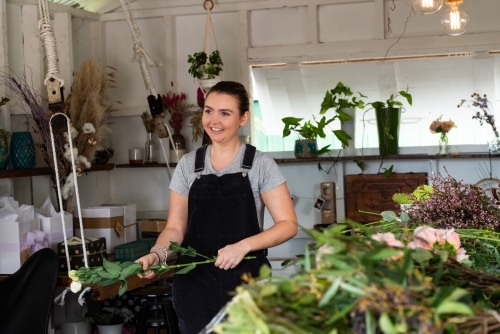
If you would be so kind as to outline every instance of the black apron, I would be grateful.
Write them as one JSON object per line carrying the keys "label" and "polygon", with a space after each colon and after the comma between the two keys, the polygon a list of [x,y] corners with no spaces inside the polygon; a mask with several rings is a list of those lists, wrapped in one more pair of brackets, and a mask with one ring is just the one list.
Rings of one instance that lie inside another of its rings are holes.
{"label": "black apron", "polygon": [[[188,222],[187,231],[182,244],[183,247],[191,246],[200,254],[211,257],[217,255],[218,250],[230,244],[234,244],[243,239],[260,233],[255,202],[247,171],[252,168],[256,148],[247,144],[241,168],[241,172],[219,176],[213,174],[203,175],[199,174],[203,171],[207,145],[197,149],[195,164],[196,179],[191,186],[188,201]],[[220,269],[212,264],[201,264],[188,273],[175,276],[173,291],[173,299],[181,330],[183,334],[195,334],[202,330],[218,312],[232,297],[231,292],[242,283],[241,275],[248,273],[254,277],[258,276],[260,267],[264,264],[270,266],[265,249],[247,254],[257,256],[252,260],[242,260],[238,266],[229,270]],[[178,256],[177,264],[182,264],[206,260],[201,257]]]}

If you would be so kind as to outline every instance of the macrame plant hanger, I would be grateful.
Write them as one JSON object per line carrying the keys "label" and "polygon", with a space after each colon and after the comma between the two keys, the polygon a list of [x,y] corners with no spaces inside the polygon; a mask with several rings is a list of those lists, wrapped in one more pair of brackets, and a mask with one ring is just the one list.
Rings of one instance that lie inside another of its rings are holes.
{"label": "macrame plant hanger", "polygon": [[[62,133],[67,132],[67,136],[70,148],[73,179],[75,186],[75,191],[84,258],[84,264],[88,269],[88,263],[82,219],[76,169],[71,132],[71,127],[70,120],[64,112],[64,100],[63,89],[64,81],[59,76],[58,61],[54,33],[50,23],[50,16],[48,4],[48,0],[39,0],[39,6],[40,18],[38,24],[38,28],[45,50],[47,62],[47,72],[44,82],[47,88],[49,104],[49,109],[53,114],[50,119],[50,131],[52,155],[54,167],[60,213],[64,242],[68,273],[71,269],[68,248],[66,231],[64,225],[64,215],[62,195],[60,183],[57,156],[54,137],[54,133]],[[60,305],[64,305],[64,296],[70,288],[66,288],[62,294],[55,299],[55,302],[60,301]],[[83,295],[92,288],[88,287],[81,292],[78,300],[80,304],[83,304]]]}
{"label": "macrame plant hanger", "polygon": [[[215,6],[213,0],[204,0],[203,7],[207,13],[203,49],[207,57],[206,64],[210,63],[209,59],[210,55],[210,32],[214,33],[213,34],[216,47],[216,50],[219,50],[220,55],[220,50],[211,17],[211,12]],[[213,85],[213,80],[211,80],[212,83],[208,85],[204,85],[200,79],[198,79],[198,84],[200,88],[204,93],[205,97],[208,91]]]}
{"label": "macrame plant hanger", "polygon": [[[140,32],[135,22],[130,5],[129,0],[120,0],[121,6],[126,18],[131,32],[134,45],[134,53],[132,58],[132,62],[137,61],[139,62],[144,82],[149,94],[147,98],[150,111],[155,123],[155,128],[159,138],[169,137],[169,138],[178,160],[179,156],[177,147],[173,142],[171,130],[163,120],[165,116],[162,103],[161,96],[156,92],[153,81],[151,77],[150,67],[154,67],[161,66],[162,63],[152,62],[143,47],[140,38]],[[162,141],[159,140],[163,152],[170,177],[172,177],[172,173],[169,164],[168,158]]]}

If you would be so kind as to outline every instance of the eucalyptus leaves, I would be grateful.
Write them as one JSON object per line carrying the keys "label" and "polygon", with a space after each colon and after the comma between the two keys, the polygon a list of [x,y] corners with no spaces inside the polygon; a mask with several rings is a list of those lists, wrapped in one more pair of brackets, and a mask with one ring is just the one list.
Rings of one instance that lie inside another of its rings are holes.
{"label": "eucalyptus leaves", "polygon": [[[121,284],[118,293],[120,296],[128,290],[127,278],[144,272],[141,264],[133,262],[110,262],[103,258],[103,266],[89,268],[81,267],[77,270],[71,270],[68,274],[72,281],[70,288],[75,293],[79,292],[83,287],[95,284],[102,286],[108,286],[120,281]],[[178,269],[175,274],[186,274],[198,265],[203,264],[214,263],[218,257],[209,257],[198,253],[191,247],[185,248],[180,246],[175,242],[171,242],[169,249],[178,254],[193,257],[201,257],[206,260],[191,263],[175,265],[154,265],[148,268],[153,271],[158,275],[166,272],[172,269]],[[256,258],[253,256],[243,258],[246,260]]]}

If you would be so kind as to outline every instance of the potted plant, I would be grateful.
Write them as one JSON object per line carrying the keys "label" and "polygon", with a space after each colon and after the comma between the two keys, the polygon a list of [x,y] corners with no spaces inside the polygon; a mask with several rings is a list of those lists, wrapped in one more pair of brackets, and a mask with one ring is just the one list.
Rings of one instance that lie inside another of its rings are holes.
{"label": "potted plant", "polygon": [[223,72],[223,63],[220,54],[219,50],[215,50],[208,56],[205,51],[197,52],[192,55],[188,55],[188,63],[191,64],[188,71],[194,78],[199,80],[200,85],[205,92],[218,82],[222,80],[221,75],[222,70]]}
{"label": "potted plant", "polygon": [[124,307],[123,308],[111,307],[105,307],[100,311],[89,313],[87,315],[90,321],[95,324],[98,328],[100,334],[122,334],[123,327],[124,323],[130,321],[134,314],[128,309]]}
{"label": "potted plant", "polygon": [[302,124],[303,118],[287,117],[283,118],[282,120],[285,125],[283,132],[283,137],[289,136],[293,131],[299,136],[295,143],[294,155],[298,158],[314,158],[321,154],[328,152],[330,144],[318,150],[317,143],[317,137],[325,138],[326,136],[324,131],[325,127],[335,119],[335,117],[328,120],[324,115],[318,123],[313,115],[314,123],[308,120]]}
{"label": "potted plant", "polygon": [[[341,123],[341,130],[350,135],[354,138],[355,126],[355,112],[356,108],[364,108],[364,102],[361,97],[365,98],[367,97],[358,92],[359,98],[354,95],[350,88],[346,86],[341,82],[339,81],[334,89],[327,90],[321,106],[320,114],[325,114],[329,109],[333,108]],[[347,144],[343,144],[343,152],[345,156],[351,156],[355,155],[355,150],[354,139],[348,139]]]}
{"label": "potted plant", "polygon": [[433,192],[432,186],[426,185],[420,185],[411,193],[395,193],[392,198],[394,202],[400,205],[402,211],[406,212],[409,207],[416,202],[425,200],[430,198],[430,196]]}
{"label": "potted plant", "polygon": [[404,97],[410,106],[412,105],[412,96],[407,91],[399,91],[397,95],[392,94],[386,101],[379,101],[368,103],[375,110],[376,114],[377,127],[379,140],[379,151],[381,156],[390,155],[397,155],[399,151],[399,145],[398,145],[401,110],[403,106],[403,103],[397,100],[398,97]]}

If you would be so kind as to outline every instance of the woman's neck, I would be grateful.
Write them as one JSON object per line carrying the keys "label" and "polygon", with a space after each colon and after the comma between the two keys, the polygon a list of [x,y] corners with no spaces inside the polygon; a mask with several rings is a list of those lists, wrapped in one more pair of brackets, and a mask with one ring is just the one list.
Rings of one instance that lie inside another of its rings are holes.
{"label": "woman's neck", "polygon": [[233,161],[239,150],[242,144],[241,144],[240,140],[228,143],[213,143],[210,152],[210,159],[214,170],[219,171],[223,169],[229,165]]}

